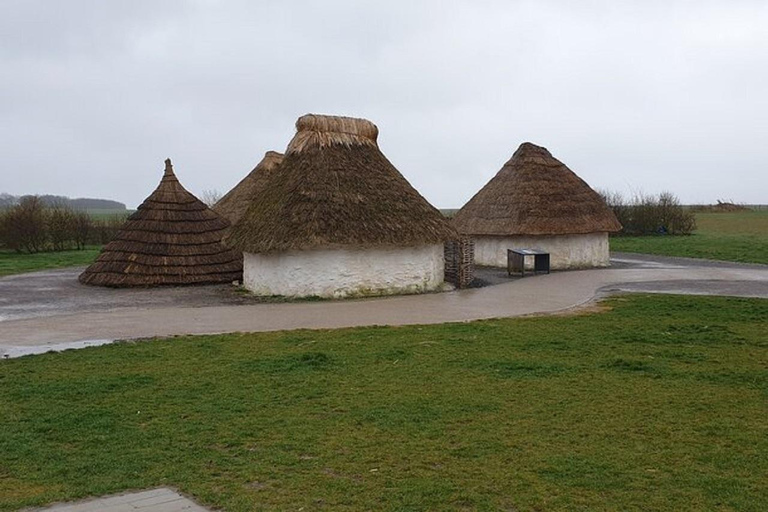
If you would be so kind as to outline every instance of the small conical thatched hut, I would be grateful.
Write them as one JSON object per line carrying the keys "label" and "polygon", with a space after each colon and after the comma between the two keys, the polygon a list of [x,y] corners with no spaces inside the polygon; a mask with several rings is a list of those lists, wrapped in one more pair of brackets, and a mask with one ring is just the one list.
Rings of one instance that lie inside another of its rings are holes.
{"label": "small conical thatched hut", "polygon": [[528,143],[523,143],[503,167],[454,217],[453,225],[461,233],[475,239],[475,262],[482,265],[507,266],[507,249],[520,248],[537,248],[549,251],[552,269],[600,267],[609,265],[608,233],[620,230],[621,226],[613,213],[599,195],[565,165],[551,155],[547,149]]}
{"label": "small conical thatched hut", "polygon": [[170,160],[165,160],[165,173],[159,185],[128,219],[113,241],[106,245],[96,260],[78,278],[83,284],[117,287],[134,287],[164,285],[204,284],[230,282],[241,279],[242,271],[242,260],[240,254],[222,245],[222,236],[229,223],[210,209],[181,185],[174,174]]}
{"label": "small conical thatched hut", "polygon": [[441,286],[444,278],[443,243],[456,235],[444,217],[417,192],[380,151],[377,144],[378,129],[371,121],[345,117],[305,115],[296,122],[297,132],[289,145],[279,170],[268,182],[260,197],[233,228],[227,239],[229,245],[244,252],[244,285],[254,293],[268,295],[341,297],[345,296],[426,291]]}
{"label": "small conical thatched hut", "polygon": [[279,166],[283,159],[284,155],[274,151],[267,151],[264,157],[251,172],[213,206],[214,211],[229,221],[232,225],[236,224],[254,200],[258,200],[261,193],[270,177]]}

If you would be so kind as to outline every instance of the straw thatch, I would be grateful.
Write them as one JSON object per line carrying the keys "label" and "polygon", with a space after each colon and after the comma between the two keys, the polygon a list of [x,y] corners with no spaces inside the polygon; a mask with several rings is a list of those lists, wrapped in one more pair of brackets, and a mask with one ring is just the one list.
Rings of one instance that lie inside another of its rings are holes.
{"label": "straw thatch", "polygon": [[229,221],[231,225],[235,225],[249,207],[253,201],[258,200],[269,178],[282,162],[284,155],[274,151],[268,151],[256,167],[231,190],[218,201],[213,207],[214,211]]}
{"label": "straw thatch", "polygon": [[545,148],[529,143],[523,143],[503,167],[453,218],[453,225],[462,233],[470,235],[506,236],[511,235],[547,235],[580,234],[619,231],[621,226],[612,211],[594,190],[561,162],[553,157]]}
{"label": "straw thatch", "polygon": [[245,252],[260,253],[273,251],[382,246],[411,246],[441,243],[457,236],[443,216],[417,192],[380,151],[376,141],[379,129],[368,120],[343,117],[307,115],[296,121],[297,133],[290,143],[280,168],[262,192],[260,201],[253,203],[228,236],[226,243]]}
{"label": "straw thatch", "polygon": [[158,187],[138,208],[128,219],[114,240],[106,245],[96,260],[79,277],[80,283],[114,287],[201,284],[227,282],[242,279],[242,255],[222,245],[222,236],[229,223],[210,209],[181,185],[174,174],[170,160],[166,160],[164,175]]}

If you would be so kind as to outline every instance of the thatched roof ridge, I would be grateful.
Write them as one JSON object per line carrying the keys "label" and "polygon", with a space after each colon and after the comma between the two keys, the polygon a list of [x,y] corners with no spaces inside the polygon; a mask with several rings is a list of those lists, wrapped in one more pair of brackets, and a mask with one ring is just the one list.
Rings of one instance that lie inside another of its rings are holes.
{"label": "thatched roof ridge", "polygon": [[227,239],[229,245],[245,252],[261,253],[274,251],[384,246],[412,246],[441,243],[457,235],[440,212],[427,202],[382,154],[376,143],[378,129],[369,121],[361,119],[309,115],[299,119],[296,134],[277,173],[269,181],[258,202],[253,202],[248,210],[232,229]]}
{"label": "thatched roof ridge", "polygon": [[165,170],[159,185],[128,219],[113,241],[106,245],[96,260],[78,278],[84,284],[118,287],[168,285],[202,284],[228,282],[240,279],[242,274],[242,256],[221,244],[224,233],[230,223],[215,213],[178,183],[169,158],[165,163]]}
{"label": "thatched roof ridge", "polygon": [[459,210],[452,220],[453,224],[462,234],[499,236],[518,235],[545,235],[578,234],[619,231],[621,226],[612,211],[598,194],[564,164],[552,156],[546,148],[526,142],[520,145],[512,157],[492,179]]}
{"label": "thatched roof ridge", "polygon": [[253,200],[257,200],[267,181],[283,160],[284,155],[274,151],[267,151],[262,159],[251,172],[225,195],[213,206],[213,210],[234,225],[247,210]]}

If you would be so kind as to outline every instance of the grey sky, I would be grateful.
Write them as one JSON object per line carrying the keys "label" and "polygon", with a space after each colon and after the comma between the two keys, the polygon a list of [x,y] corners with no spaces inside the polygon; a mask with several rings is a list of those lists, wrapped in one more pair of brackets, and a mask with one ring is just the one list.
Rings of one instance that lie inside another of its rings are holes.
{"label": "grey sky", "polygon": [[543,145],[595,188],[676,192],[684,202],[714,202],[717,198],[749,203],[768,203],[768,6],[766,1],[559,1],[374,2],[204,1],[60,1],[0,0],[0,193],[43,193],[112,198],[134,207],[158,184],[165,157],[171,156],[181,181],[195,194],[207,189],[229,190],[270,149],[283,151],[293,134],[295,119],[306,112],[364,116],[380,126],[380,148],[421,193],[438,207],[459,207],[489,180],[523,140]]}

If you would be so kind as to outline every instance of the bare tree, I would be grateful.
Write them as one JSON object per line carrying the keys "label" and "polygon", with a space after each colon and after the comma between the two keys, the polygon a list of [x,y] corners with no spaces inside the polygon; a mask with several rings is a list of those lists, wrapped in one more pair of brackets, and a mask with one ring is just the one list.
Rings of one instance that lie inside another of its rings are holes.
{"label": "bare tree", "polygon": [[211,189],[207,190],[203,190],[201,197],[201,201],[205,203],[208,207],[212,207],[222,198],[223,194],[215,189]]}
{"label": "bare tree", "polygon": [[70,244],[74,238],[74,218],[75,212],[63,202],[55,202],[46,209],[45,216],[48,235],[48,240],[53,251],[62,251],[68,249]]}
{"label": "bare tree", "polygon": [[73,238],[75,245],[78,250],[84,249],[93,231],[94,223],[90,215],[84,211],[75,211],[73,216],[72,223],[73,223],[72,228]]}
{"label": "bare tree", "polygon": [[38,252],[45,249],[47,240],[46,212],[43,203],[38,196],[23,196],[18,204],[8,209],[3,216],[2,234],[5,246],[18,252],[25,250],[31,253]]}
{"label": "bare tree", "polygon": [[4,208],[0,208],[0,248],[7,249],[12,248],[9,242],[9,236],[8,231],[9,227],[8,220],[9,216],[8,214],[8,210]]}

